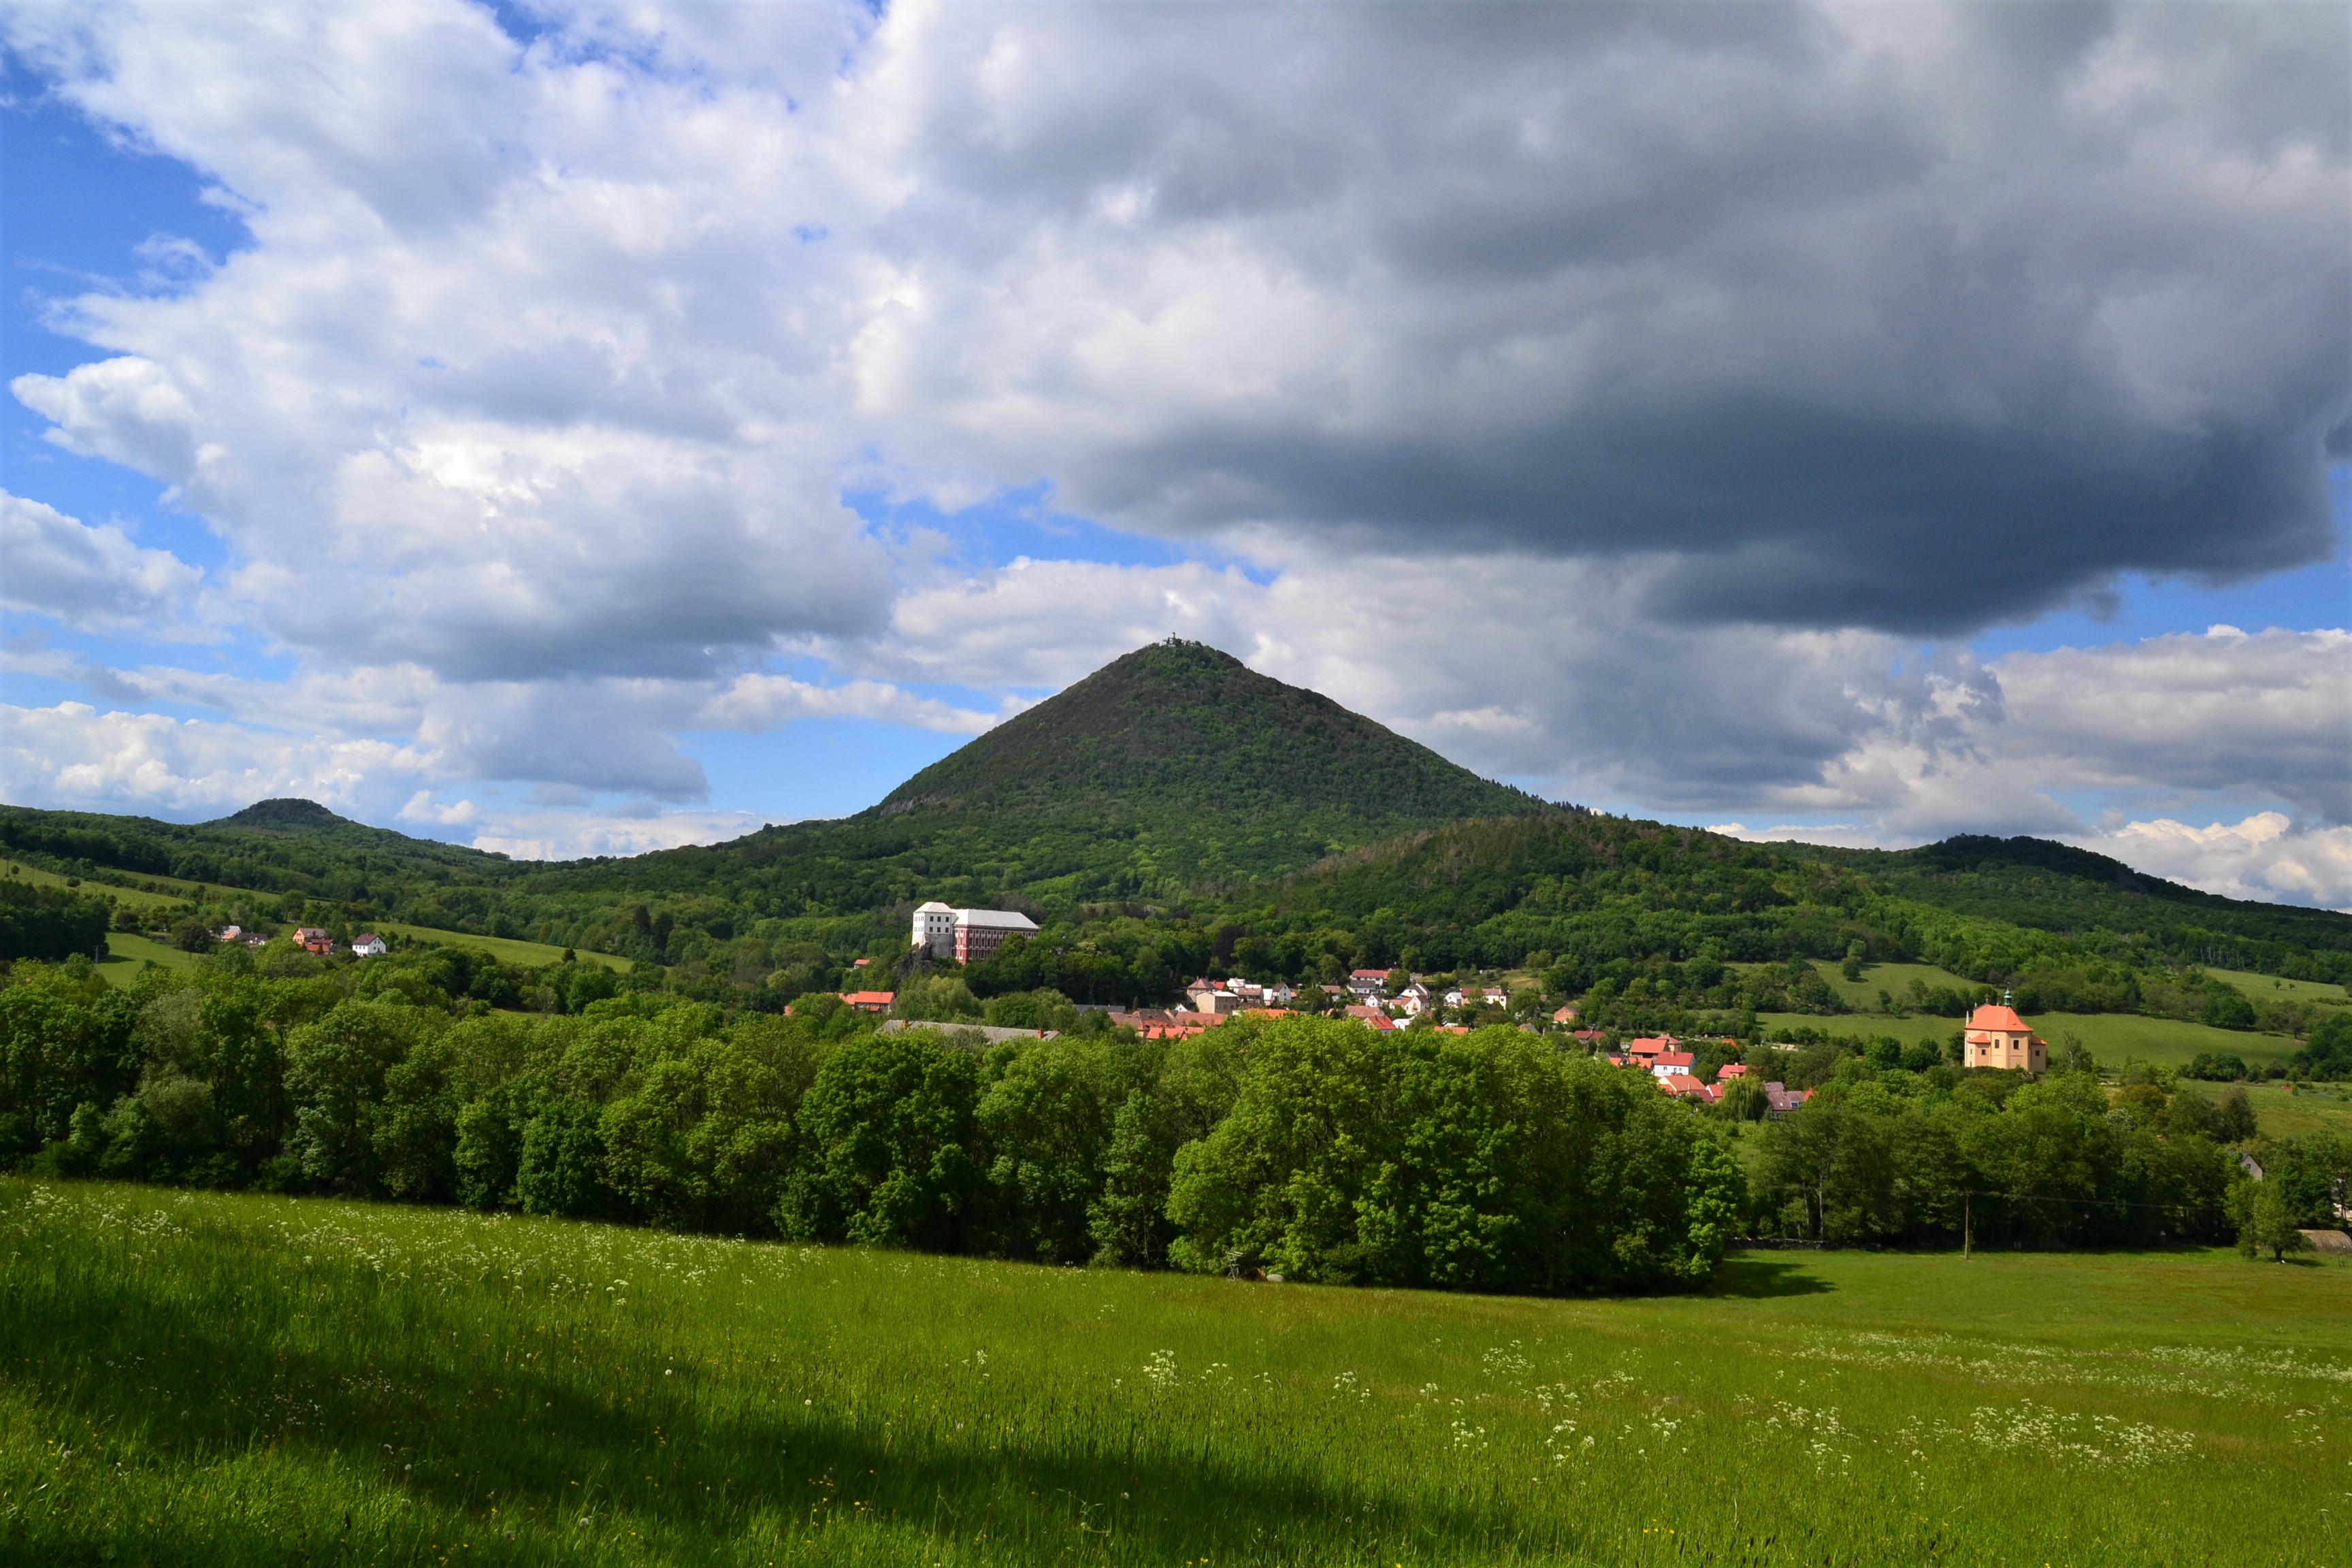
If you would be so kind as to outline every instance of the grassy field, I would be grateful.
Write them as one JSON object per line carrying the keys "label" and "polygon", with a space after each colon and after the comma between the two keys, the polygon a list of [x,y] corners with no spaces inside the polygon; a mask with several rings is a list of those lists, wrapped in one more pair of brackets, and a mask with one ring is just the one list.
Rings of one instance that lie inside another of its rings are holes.
{"label": "grassy field", "polygon": [[[2352,1138],[2352,1087],[2297,1088],[2280,1082],[2244,1086],[2255,1113],[2259,1131],[2266,1136],[2284,1138],[2322,1131]],[[2217,1097],[2231,1086],[2203,1083],[2194,1088],[2210,1098]]]}
{"label": "grassy field", "polygon": [[183,970],[194,967],[197,956],[173,946],[134,933],[109,932],[107,939],[109,957],[98,964],[99,973],[110,983],[119,986],[129,986],[149,961],[165,969]]}
{"label": "grassy field", "polygon": [[[2296,1048],[2296,1042],[2284,1036],[2223,1030],[2200,1024],[2120,1014],[2084,1015],[2053,1013],[2032,1016],[2027,1022],[2055,1047],[2070,1034],[2080,1039],[2110,1072],[2130,1059],[2175,1067],[2185,1066],[2200,1052],[2231,1053],[2254,1065],[2287,1059]],[[1769,1013],[1757,1016],[1768,1026],[1811,1027],[1833,1037],[1892,1037],[1942,1043],[1962,1026],[1959,1019],[1916,1016],[1906,1018],[1868,1012],[1831,1016],[1787,1013]]]}
{"label": "grassy field", "polygon": [[[375,929],[389,935],[395,934],[447,946],[460,946],[486,951],[503,962],[535,968],[561,962],[564,949],[559,946],[520,940],[457,932],[395,922],[379,922]],[[631,966],[631,960],[577,949],[578,959],[625,973]]]}
{"label": "grassy field", "polygon": [[2286,979],[2248,972],[2208,968],[2205,973],[2232,984],[2256,1001],[2314,1001],[2343,1003],[2351,1000],[2344,987],[2334,984]]}
{"label": "grassy field", "polygon": [[[381,931],[443,944],[485,950],[504,963],[536,967],[560,963],[564,949],[555,945],[385,921],[376,925]],[[193,956],[142,936],[110,932],[108,942],[116,961],[102,966],[108,979],[125,984],[147,959],[169,968],[186,968]],[[166,896],[94,881],[82,883],[83,889],[110,896],[119,904],[143,910],[179,905],[198,885],[169,878],[146,879],[175,889]],[[0,862],[0,875],[13,863],[18,876],[37,885],[64,888],[68,879],[20,863]],[[274,905],[278,896],[215,886],[210,891],[233,900],[240,897]],[[621,972],[630,968],[629,959],[581,951],[579,957]]]}
{"label": "grassy field", "polygon": [[2279,1267],[2208,1252],[2136,1256],[1755,1254],[1727,1262],[1709,1296],[1559,1302],[1277,1286],[690,1238],[522,1218],[16,1181],[0,1193],[0,1560],[31,1563],[2343,1563],[2352,1552],[2350,1266],[2335,1260]]}

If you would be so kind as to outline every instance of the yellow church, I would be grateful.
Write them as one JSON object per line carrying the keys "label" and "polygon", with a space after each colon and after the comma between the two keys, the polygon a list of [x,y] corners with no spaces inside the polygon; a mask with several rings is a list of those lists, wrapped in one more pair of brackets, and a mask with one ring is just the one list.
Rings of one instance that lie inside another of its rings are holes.
{"label": "yellow church", "polygon": [[1964,1037],[1966,1067],[2018,1069],[2037,1073],[2047,1070],[2047,1043],[2033,1034],[2012,1007],[2006,1005],[1979,1005],[1969,1018]]}

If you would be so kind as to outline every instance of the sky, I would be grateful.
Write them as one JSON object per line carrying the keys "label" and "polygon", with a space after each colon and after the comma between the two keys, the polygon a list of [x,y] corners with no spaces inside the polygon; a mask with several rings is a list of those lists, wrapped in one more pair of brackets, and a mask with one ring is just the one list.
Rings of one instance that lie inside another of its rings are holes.
{"label": "sky", "polygon": [[273,6],[0,2],[0,798],[196,822],[286,795],[402,831],[532,857],[629,853],[866,807],[918,768],[1137,645],[1201,639],[1546,797],[1753,836],[1900,846],[1968,831],[2053,837],[2229,895],[2352,909],[2352,35],[2337,5],[940,5],[383,3]]}

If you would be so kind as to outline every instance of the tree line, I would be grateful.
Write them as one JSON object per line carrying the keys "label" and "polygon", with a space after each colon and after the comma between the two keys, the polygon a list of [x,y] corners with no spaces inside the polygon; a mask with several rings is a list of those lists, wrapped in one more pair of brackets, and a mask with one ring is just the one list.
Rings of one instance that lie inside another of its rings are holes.
{"label": "tree line", "polygon": [[157,969],[110,988],[85,960],[16,965],[0,994],[0,1163],[58,1173],[446,1204],[714,1232],[911,1247],[1043,1261],[1270,1272],[1302,1279],[1547,1293],[1666,1289],[1703,1279],[1735,1236],[1801,1236],[1841,1243],[2063,1247],[2213,1239],[2245,1231],[2243,1178],[2232,1145],[2282,1169],[2308,1224],[2347,1166],[2340,1149],[2255,1141],[2242,1090],[2211,1100],[2143,1069],[2113,1098],[2088,1071],[2027,1082],[1895,1052],[1721,1047],[1711,1056],[1822,1085],[1795,1114],[1750,1129],[1755,1160],[1738,1160],[1735,1125],[1764,1110],[1752,1086],[1736,1087],[1711,1114],[1669,1100],[1644,1076],[1515,1027],[1377,1032],[1339,1018],[1239,1019],[1181,1042],[1144,1041],[1047,992],[981,1003],[952,975],[922,982],[913,1009],[1066,1031],[995,1047],[950,1022],[879,1021],[818,993],[783,1015],[735,1013],[587,966],[568,966],[589,990],[559,1014],[526,1016],[488,1005],[508,977],[457,949],[270,975],[236,949],[175,975]]}
{"label": "tree line", "polygon": [[193,1184],[450,1204],[723,1233],[900,1247],[1034,1260],[1276,1273],[1297,1279],[1555,1293],[1673,1288],[1706,1278],[1746,1213],[1743,1182],[1718,1128],[1687,1114],[1640,1079],[1511,1029],[1380,1034],[1345,1021],[1308,1017],[1237,1022],[1181,1042],[1144,1042],[1092,1014],[1069,1035],[992,1046],[947,1026],[885,1029],[827,995],[808,996],[790,1016],[739,1014],[660,992],[623,990],[566,1016],[525,1017],[425,990],[420,970],[353,965],[272,979],[233,952],[112,989],[85,963],[18,964],[0,999],[0,1155],[20,1169]]}

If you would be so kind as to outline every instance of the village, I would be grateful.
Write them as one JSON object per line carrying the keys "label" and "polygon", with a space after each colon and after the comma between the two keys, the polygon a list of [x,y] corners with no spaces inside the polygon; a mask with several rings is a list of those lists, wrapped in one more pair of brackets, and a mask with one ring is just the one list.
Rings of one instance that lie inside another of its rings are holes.
{"label": "village", "polygon": [[[1776,1119],[1808,1102],[1816,1091],[1761,1078],[1747,1059],[1748,1045],[1726,1035],[1681,1037],[1666,1033],[1612,1040],[1609,1031],[1581,1026],[1580,1009],[1571,1001],[1546,1010],[1534,991],[1515,991],[1501,980],[1465,983],[1395,969],[1368,967],[1352,970],[1345,982],[1296,987],[1285,982],[1256,983],[1238,976],[1195,978],[1183,987],[1183,1005],[1165,1008],[1074,1004],[1146,1040],[1182,1040],[1238,1017],[1277,1018],[1302,1013],[1343,1016],[1381,1033],[1414,1028],[1463,1036],[1478,1026],[1508,1025],[1650,1076],[1664,1094],[1706,1107],[1741,1096],[1749,1113]],[[1034,935],[1040,928],[1017,911],[954,908],[933,900],[914,912],[910,945],[927,957],[966,963],[983,961],[1013,938]],[[1977,1005],[1965,1021],[1961,1067],[2038,1074],[2049,1068],[2046,1044],[2007,1003]],[[857,1012],[888,1016],[898,999],[892,991],[842,991],[840,1001]],[[1051,1037],[1052,1030],[992,1028],[989,1037]]]}

